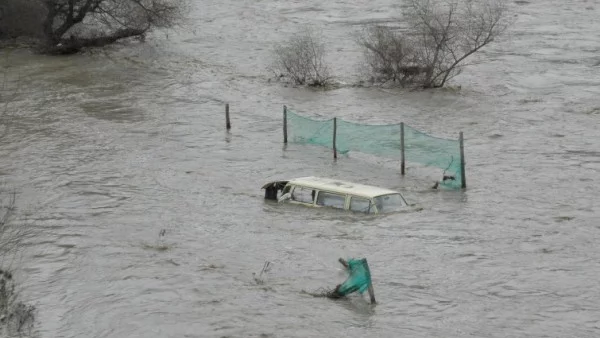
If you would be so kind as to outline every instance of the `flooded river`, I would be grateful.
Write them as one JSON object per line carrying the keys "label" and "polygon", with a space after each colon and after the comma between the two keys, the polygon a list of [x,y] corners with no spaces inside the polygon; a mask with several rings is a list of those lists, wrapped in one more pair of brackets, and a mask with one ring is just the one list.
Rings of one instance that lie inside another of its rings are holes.
{"label": "flooded river", "polygon": [[[24,220],[34,225],[38,235],[30,241],[19,262],[23,299],[38,308],[38,333],[43,337],[596,337],[600,334],[600,216],[600,128],[600,5],[595,1],[550,0],[510,3],[516,20],[507,34],[480,54],[479,60],[451,83],[460,90],[407,91],[346,86],[327,92],[288,87],[269,79],[268,64],[272,45],[307,23],[323,29],[333,73],[341,83],[354,84],[361,53],[352,39],[360,24],[398,18],[398,2],[390,0],[358,1],[197,1],[181,31],[156,33],[144,43],[120,44],[86,54],[57,58],[33,55],[26,51],[4,52],[1,63],[6,70],[5,88],[15,94],[6,107],[10,122],[0,143],[0,172],[3,182],[18,189],[18,206]],[[409,163],[406,177],[399,174],[399,162],[350,153],[334,161],[328,149],[282,143],[282,108],[284,104],[302,114],[373,123],[404,123],[439,137],[455,138],[464,131],[468,189],[464,191],[430,191],[441,173]],[[408,200],[424,210],[376,218],[266,203],[259,187],[270,180],[309,175],[326,176],[401,189]],[[370,263],[378,304],[373,308],[360,296],[338,301],[310,297],[302,292],[336,285],[346,279],[337,257],[367,257]],[[267,260],[273,264],[260,285],[253,278]],[[224,104],[230,103],[233,128],[225,132]]]}

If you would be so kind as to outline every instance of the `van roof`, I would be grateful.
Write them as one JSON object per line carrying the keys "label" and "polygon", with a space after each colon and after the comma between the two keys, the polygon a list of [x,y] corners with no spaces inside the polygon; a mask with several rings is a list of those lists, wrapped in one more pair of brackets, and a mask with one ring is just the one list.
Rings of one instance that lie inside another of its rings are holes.
{"label": "van roof", "polygon": [[313,187],[317,189],[322,190],[365,197],[372,198],[377,196],[391,194],[400,192],[392,190],[368,185],[367,185],[350,182],[337,179],[310,176],[306,177],[296,178],[289,181],[289,184],[302,185],[302,186]]}

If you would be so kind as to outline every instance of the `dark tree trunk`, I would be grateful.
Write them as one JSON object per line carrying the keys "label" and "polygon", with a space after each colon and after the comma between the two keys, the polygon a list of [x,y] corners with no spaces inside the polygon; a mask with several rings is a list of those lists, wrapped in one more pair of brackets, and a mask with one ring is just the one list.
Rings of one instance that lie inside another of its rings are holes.
{"label": "dark tree trunk", "polygon": [[[101,0],[69,0],[65,3],[57,3],[51,0],[46,0],[45,3],[47,10],[47,14],[43,24],[43,30],[46,40],[46,44],[51,47],[59,43],[63,37],[65,33],[69,31],[75,25],[82,22],[86,15],[95,11],[103,1]],[[55,19],[58,17],[63,20],[59,27],[55,27]],[[81,2],[77,8],[75,4]]]}

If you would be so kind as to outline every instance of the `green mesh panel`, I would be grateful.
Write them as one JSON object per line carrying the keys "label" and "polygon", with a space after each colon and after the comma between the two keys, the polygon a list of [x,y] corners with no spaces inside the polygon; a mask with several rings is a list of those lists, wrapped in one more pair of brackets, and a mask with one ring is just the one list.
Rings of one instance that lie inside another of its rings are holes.
{"label": "green mesh panel", "polygon": [[444,169],[445,175],[454,176],[456,180],[447,180],[442,183],[443,185],[455,188],[461,187],[462,178],[461,174],[460,157],[460,145],[458,140],[452,140],[439,138],[428,135],[406,125],[404,125],[405,147],[405,155],[406,161],[413,162]]}
{"label": "green mesh panel", "polygon": [[350,259],[347,261],[348,265],[349,276],[346,280],[340,287],[338,290],[338,294],[345,296],[349,294],[357,291],[362,294],[368,288],[371,283],[371,277],[369,268],[366,259]]}
{"label": "green mesh panel", "polygon": [[333,137],[333,119],[326,120],[322,121],[306,118],[296,114],[288,110],[287,118],[288,128],[288,141],[304,144],[313,144],[328,147],[332,147]]}
{"label": "green mesh panel", "polygon": [[358,124],[337,119],[337,126],[336,147],[340,153],[346,153],[351,150],[387,157],[400,158],[400,125],[374,125]]}
{"label": "green mesh panel", "polygon": [[[428,135],[404,124],[405,161],[441,168],[446,176],[453,176],[456,180],[444,180],[441,185],[453,188],[460,188],[462,180],[460,168],[460,154],[459,141],[439,138]],[[354,123],[337,119],[337,125],[336,146],[339,153],[344,154],[350,151],[355,151],[397,159],[401,159],[401,124],[379,125],[371,125]],[[319,121],[301,116],[289,110],[287,114],[288,124],[288,139],[294,143],[318,145],[333,148],[333,119]]]}

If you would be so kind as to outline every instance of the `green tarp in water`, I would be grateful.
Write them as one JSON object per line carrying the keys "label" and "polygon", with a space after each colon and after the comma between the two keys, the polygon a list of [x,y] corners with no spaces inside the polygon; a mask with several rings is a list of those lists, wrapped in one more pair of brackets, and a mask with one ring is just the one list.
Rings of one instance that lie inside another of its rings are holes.
{"label": "green tarp in water", "polygon": [[338,288],[337,292],[339,296],[345,296],[349,294],[357,291],[362,294],[366,291],[371,283],[371,276],[369,268],[367,262],[367,260],[363,258],[364,259],[351,259],[347,261],[348,266],[349,276],[343,284]]}

